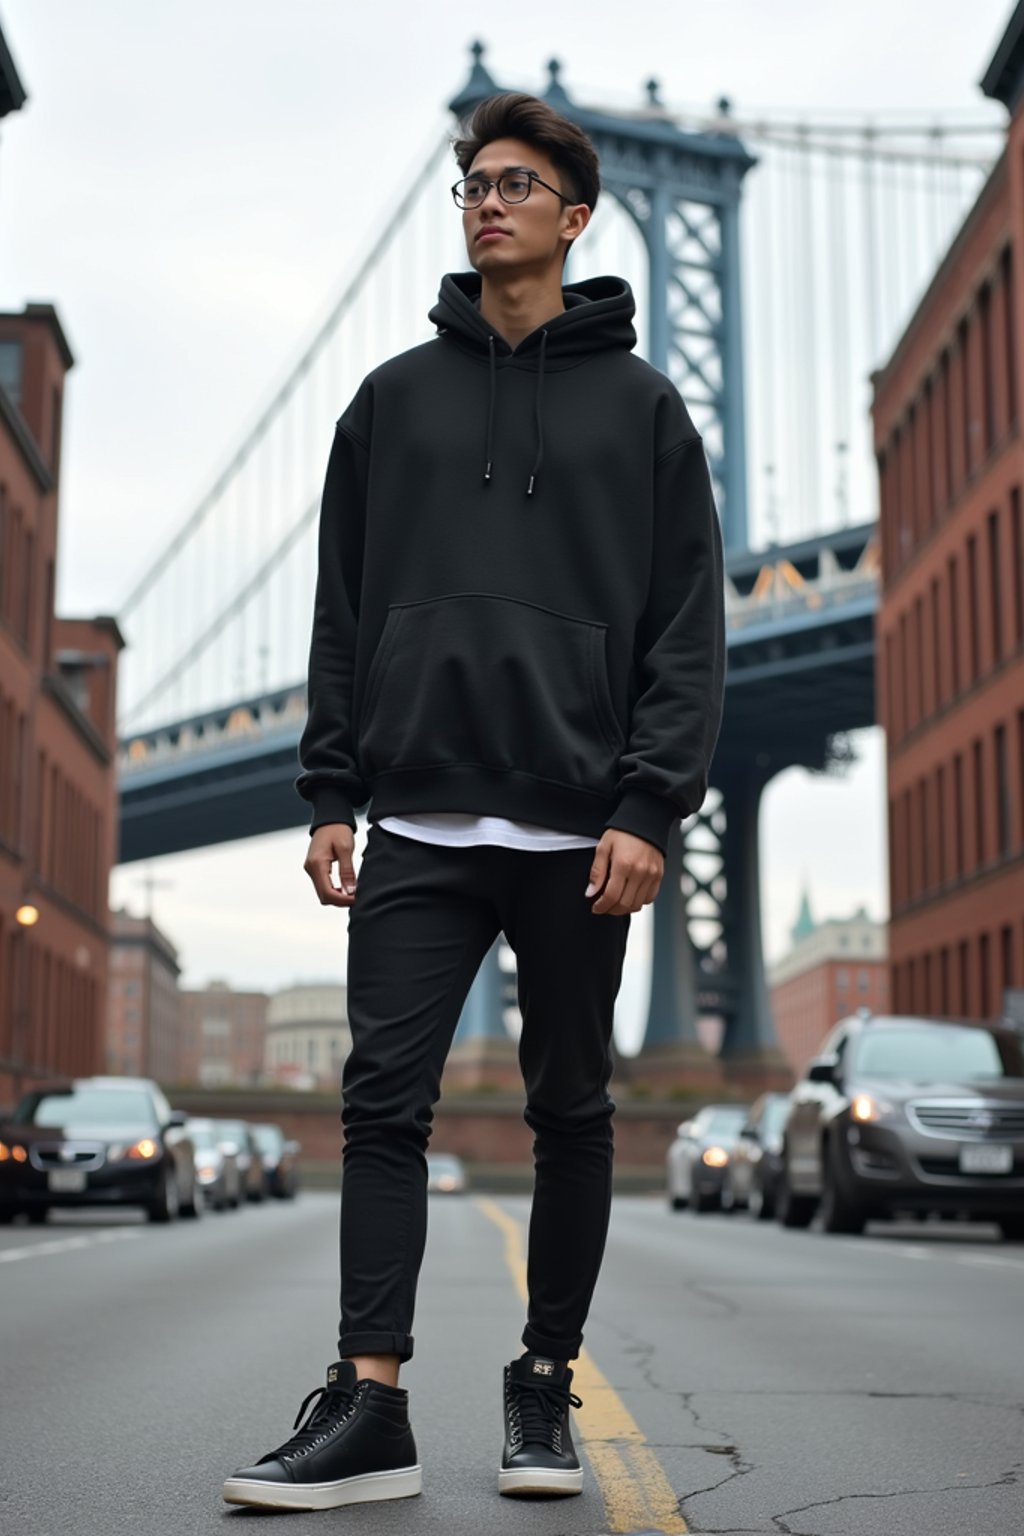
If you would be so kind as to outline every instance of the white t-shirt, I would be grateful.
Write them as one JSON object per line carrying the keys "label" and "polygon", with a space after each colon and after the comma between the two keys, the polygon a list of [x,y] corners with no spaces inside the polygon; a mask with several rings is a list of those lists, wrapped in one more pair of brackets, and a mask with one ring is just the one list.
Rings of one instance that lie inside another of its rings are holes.
{"label": "white t-shirt", "polygon": [[454,812],[436,812],[382,817],[379,824],[387,830],[422,841],[453,846],[466,846],[486,843],[533,851],[550,851],[568,848],[596,847],[599,839],[542,827],[501,817]]}

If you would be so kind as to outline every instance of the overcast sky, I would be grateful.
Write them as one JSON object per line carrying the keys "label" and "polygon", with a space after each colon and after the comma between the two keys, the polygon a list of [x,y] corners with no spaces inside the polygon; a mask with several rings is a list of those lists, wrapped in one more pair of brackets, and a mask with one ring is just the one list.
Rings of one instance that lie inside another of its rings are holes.
{"label": "overcast sky", "polygon": [[[669,104],[704,109],[728,94],[737,116],[804,112],[813,120],[886,116],[1001,119],[976,85],[1014,7],[1010,0],[862,0],[855,6],[811,0],[633,0],[626,11],[609,0],[521,0],[516,6],[286,0],[0,0],[0,19],[30,97],[25,110],[4,120],[0,149],[0,307],[47,299],[56,303],[77,360],[67,391],[58,602],[63,613],[117,612],[135,577],[183,519],[340,290],[399,190],[445,127],[444,104],[466,78],[468,44],[481,34],[499,83],[542,89],[546,59],[559,55],[568,89],[583,100],[639,104],[644,80],[655,73]],[[239,986],[272,987],[310,976],[344,978],[345,916],[320,909],[301,867],[308,836],[300,831],[153,862],[154,912],[179,949],[185,986],[220,975]],[[761,841],[766,948],[772,956],[784,950],[804,877],[818,916],[846,915],[860,905],[886,916],[884,750],[877,730],[856,737],[862,760],[843,780],[784,773],[766,790]],[[619,1023],[628,1050],[642,1005],[646,913],[634,921]],[[142,910],[141,867],[114,871],[111,901]]]}

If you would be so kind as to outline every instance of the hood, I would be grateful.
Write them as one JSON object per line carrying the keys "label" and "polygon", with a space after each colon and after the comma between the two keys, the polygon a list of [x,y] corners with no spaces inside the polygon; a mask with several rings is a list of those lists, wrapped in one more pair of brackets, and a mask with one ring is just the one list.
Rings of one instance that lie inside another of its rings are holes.
{"label": "hood", "polygon": [[637,341],[633,320],[635,304],[629,283],[617,277],[600,277],[565,286],[562,291],[565,310],[535,329],[514,348],[488,325],[479,312],[482,278],[474,271],[444,275],[437,300],[428,315],[441,337],[486,361],[489,367],[488,413],[483,458],[483,481],[488,485],[494,476],[493,445],[498,392],[497,377],[499,358],[508,366],[536,372],[535,411],[536,458],[524,492],[532,496],[543,460],[543,385],[545,373],[575,367],[597,353],[613,349],[632,350]]}
{"label": "hood", "polygon": [[574,366],[592,354],[611,348],[634,349],[637,340],[634,325],[635,303],[629,283],[611,275],[567,285],[562,291],[565,310],[531,333],[514,349],[490,328],[479,313],[482,279],[476,271],[444,275],[437,300],[427,316],[440,332],[486,358],[492,335],[497,357],[512,357],[516,366],[538,368],[542,341],[546,331],[544,367],[549,371]]}
{"label": "hood", "polygon": [[47,1142],[77,1140],[110,1143],[134,1142],[143,1138],[158,1139],[160,1132],[153,1124],[136,1121],[96,1123],[85,1121],[68,1121],[59,1127],[25,1123],[17,1123],[7,1120],[0,1128],[3,1137],[24,1143]]}
{"label": "hood", "polygon": [[965,1080],[915,1081],[905,1078],[874,1077],[856,1074],[856,1088],[851,1083],[850,1092],[862,1091],[900,1103],[918,1099],[939,1099],[993,1101],[1024,1105],[1024,1079],[1005,1077],[988,1080]]}

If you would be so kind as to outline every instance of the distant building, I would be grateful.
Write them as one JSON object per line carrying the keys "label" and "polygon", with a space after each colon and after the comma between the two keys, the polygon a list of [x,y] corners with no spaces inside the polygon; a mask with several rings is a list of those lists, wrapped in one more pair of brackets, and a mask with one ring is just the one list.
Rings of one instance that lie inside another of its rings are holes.
{"label": "distant building", "polygon": [[300,1087],[334,1089],[340,1086],[341,1069],[351,1047],[346,1005],[347,989],[343,984],[320,983],[291,986],[271,997],[267,1011],[265,1070],[268,1081]]}
{"label": "distant building", "polygon": [[[108,877],[117,852],[116,730],[115,713],[118,654],[125,644],[114,618],[57,619],[54,615],[64,386],[74,359],[55,309],[50,304],[29,304],[19,313],[0,313],[0,1105],[8,1104],[34,1083],[56,1075],[95,1072],[104,1066],[108,952]],[[20,107],[26,96],[0,29],[0,119]]]}
{"label": "distant building", "polygon": [[815,925],[811,913],[808,893],[802,895],[800,915],[791,932],[793,943],[789,953],[767,969],[775,1028],[779,1045],[796,1075],[817,1052],[833,1023],[863,1006],[880,1013],[889,1009],[888,963],[886,925],[870,918],[863,907],[848,920],[831,919]]}
{"label": "distant building", "polygon": [[1021,435],[1024,339],[1024,212],[1018,176],[1024,153],[1024,4],[1017,5],[981,84],[986,95],[1003,103],[1010,114],[1006,145],[887,363],[873,375],[874,442],[879,474],[883,591],[877,626],[879,716],[887,735],[891,975],[895,1011],[990,1020],[1001,1013],[1004,990],[1024,987],[1024,448]]}
{"label": "distant building", "polygon": [[211,980],[206,989],[184,990],[180,993],[180,1083],[208,1087],[231,1086],[257,1086],[263,1079],[268,995],[262,992],[233,990],[224,980]]}
{"label": "distant building", "polygon": [[150,1076],[169,1086],[181,1082],[181,1036],[178,980],[180,973],[176,948],[149,917],[135,917],[123,910],[112,911],[105,1070],[110,1073]]}

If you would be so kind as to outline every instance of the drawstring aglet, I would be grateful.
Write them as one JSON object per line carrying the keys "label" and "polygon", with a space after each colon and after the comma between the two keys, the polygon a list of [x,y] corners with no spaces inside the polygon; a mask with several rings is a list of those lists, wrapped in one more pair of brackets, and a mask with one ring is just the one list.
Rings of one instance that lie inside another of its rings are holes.
{"label": "drawstring aglet", "polygon": [[535,476],[531,474],[526,493],[529,496],[533,494],[533,489],[535,481]]}
{"label": "drawstring aglet", "polygon": [[488,461],[483,478],[485,483],[489,483],[491,479],[492,463]]}

